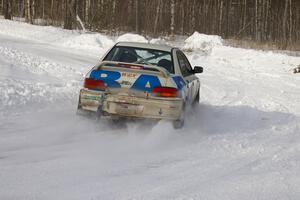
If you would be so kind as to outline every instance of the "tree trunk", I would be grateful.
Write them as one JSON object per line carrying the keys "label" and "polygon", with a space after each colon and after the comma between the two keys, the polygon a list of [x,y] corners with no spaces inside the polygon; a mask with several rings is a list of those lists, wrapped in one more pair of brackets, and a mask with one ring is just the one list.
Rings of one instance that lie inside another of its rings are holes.
{"label": "tree trunk", "polygon": [[116,22],[115,18],[116,20],[115,14],[116,16],[116,0],[111,0],[113,1],[112,4],[112,22],[111,23],[112,25],[110,29],[112,30],[110,31],[114,31],[114,30],[116,26]]}
{"label": "tree trunk", "polygon": [[246,27],[247,17],[247,0],[244,0],[244,6],[243,13],[244,11],[243,16],[243,28],[242,28],[244,32],[246,31]]}
{"label": "tree trunk", "polygon": [[154,24],[154,35],[156,35],[157,31],[158,22],[160,14],[161,1],[163,0],[158,0],[158,3],[156,7],[156,12]]}
{"label": "tree trunk", "polygon": [[31,24],[33,24],[35,17],[36,13],[35,8],[35,0],[30,0],[32,1],[31,4],[31,8],[30,6],[31,10]]}
{"label": "tree trunk", "polygon": [[269,39],[269,35],[268,30],[270,20],[269,17],[270,5],[269,0],[267,0],[266,3],[265,18],[264,32],[265,36],[264,35],[265,40],[268,40]]}
{"label": "tree trunk", "polygon": [[226,38],[230,37],[231,35],[231,26],[234,24],[231,24],[231,10],[232,0],[226,0],[227,4],[226,13],[227,17],[225,18],[227,18],[226,27],[226,33],[224,34]]}
{"label": "tree trunk", "polygon": [[283,34],[282,41],[282,49],[286,49],[287,45],[287,40],[288,42],[287,36],[288,38],[287,33],[287,18],[288,6],[289,0],[285,0],[284,15],[283,14],[282,27]]}
{"label": "tree trunk", "polygon": [[185,13],[184,4],[182,1],[181,6],[181,30],[180,28],[181,35],[184,35],[185,31],[184,33],[185,18]]}
{"label": "tree trunk", "polygon": [[72,29],[72,16],[70,10],[70,0],[65,0],[65,12],[64,25],[64,29]]}
{"label": "tree trunk", "polygon": [[54,23],[54,17],[53,12],[54,4],[54,0],[51,0],[50,13],[52,26]]}
{"label": "tree trunk", "polygon": [[289,0],[289,43],[292,44],[292,32],[293,22],[292,7],[292,0]]}
{"label": "tree trunk", "polygon": [[24,17],[24,7],[25,9],[24,5],[24,1],[20,1],[22,2],[19,2],[18,9],[18,13],[19,11],[18,15],[20,18]]}
{"label": "tree trunk", "polygon": [[219,21],[218,30],[220,35],[224,35],[222,33],[222,28],[223,14],[223,0],[221,0],[220,5],[220,12]]}
{"label": "tree trunk", "polygon": [[26,1],[25,10],[25,18],[26,22],[33,24],[32,13],[31,4],[31,0],[24,0]]}
{"label": "tree trunk", "polygon": [[171,39],[174,39],[174,35],[175,23],[175,0],[171,0],[171,7],[170,5],[171,9],[171,20],[170,27],[171,35]]}
{"label": "tree trunk", "polygon": [[11,0],[3,0],[3,7],[4,5],[3,9],[4,13],[4,18],[7,19],[11,20],[12,18],[12,9]]}
{"label": "tree trunk", "polygon": [[193,1],[192,9],[192,13],[191,26],[192,32],[196,31],[195,30],[196,24],[196,15],[195,17],[196,13],[195,15],[196,4],[196,0]]}
{"label": "tree trunk", "polygon": [[4,0],[0,0],[1,2],[0,6],[1,5],[0,13],[3,14],[4,14],[4,9],[3,11],[4,5]]}
{"label": "tree trunk", "polygon": [[261,0],[256,0],[255,3],[255,37],[256,41],[261,41],[262,39],[262,35],[261,31],[262,29],[261,25],[262,19],[261,20],[262,14],[262,9]]}
{"label": "tree trunk", "polygon": [[45,17],[45,0],[42,0],[42,18],[44,21]]}
{"label": "tree trunk", "polygon": [[74,25],[76,22],[76,0],[66,0],[65,9],[65,13],[64,28],[67,29],[72,30]]}
{"label": "tree trunk", "polygon": [[141,33],[140,22],[140,11],[141,7],[140,4],[140,0],[136,0],[135,3],[136,10],[135,13],[135,29],[136,33],[140,34]]}
{"label": "tree trunk", "polygon": [[90,11],[91,1],[90,0],[86,0],[85,3],[85,19],[84,19],[86,23],[88,26],[89,28],[90,26],[89,22],[91,21],[89,21]]}

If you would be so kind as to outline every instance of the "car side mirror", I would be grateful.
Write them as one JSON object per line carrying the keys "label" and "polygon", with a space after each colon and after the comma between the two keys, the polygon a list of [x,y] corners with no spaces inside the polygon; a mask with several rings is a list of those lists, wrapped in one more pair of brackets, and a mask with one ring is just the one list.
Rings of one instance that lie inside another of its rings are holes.
{"label": "car side mirror", "polygon": [[195,66],[193,70],[195,74],[198,73],[203,73],[203,67],[199,66]]}

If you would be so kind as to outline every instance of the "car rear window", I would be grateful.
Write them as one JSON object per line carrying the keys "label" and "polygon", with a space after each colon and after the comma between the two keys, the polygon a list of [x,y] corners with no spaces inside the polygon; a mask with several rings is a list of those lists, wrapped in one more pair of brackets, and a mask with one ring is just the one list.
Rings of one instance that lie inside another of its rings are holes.
{"label": "car rear window", "polygon": [[172,56],[170,52],[157,50],[153,49],[140,48],[132,47],[119,46],[115,46],[107,55],[104,59],[106,61],[113,61],[118,62],[133,63],[138,64],[153,65],[165,68],[165,69],[171,73],[174,73],[174,68],[172,58]]}

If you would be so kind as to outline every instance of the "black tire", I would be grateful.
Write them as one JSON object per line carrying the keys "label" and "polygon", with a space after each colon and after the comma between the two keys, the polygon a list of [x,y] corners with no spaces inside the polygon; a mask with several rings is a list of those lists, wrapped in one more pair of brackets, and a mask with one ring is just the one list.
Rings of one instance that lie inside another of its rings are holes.
{"label": "black tire", "polygon": [[193,107],[198,106],[200,102],[200,88],[199,91],[198,91],[196,96],[192,104]]}
{"label": "black tire", "polygon": [[77,111],[79,109],[81,109],[81,102],[80,98],[81,100],[81,95],[79,95],[78,103],[77,107]]}
{"label": "black tire", "polygon": [[103,114],[102,107],[103,106],[99,106],[96,113],[96,120],[100,120]]}
{"label": "black tire", "polygon": [[184,119],[182,120],[181,118],[180,120],[176,120],[172,122],[173,128],[176,129],[182,129],[184,125]]}
{"label": "black tire", "polygon": [[180,119],[176,120],[175,119],[172,123],[174,129],[182,129],[184,125],[185,117],[185,104],[183,107],[182,114],[180,118]]}

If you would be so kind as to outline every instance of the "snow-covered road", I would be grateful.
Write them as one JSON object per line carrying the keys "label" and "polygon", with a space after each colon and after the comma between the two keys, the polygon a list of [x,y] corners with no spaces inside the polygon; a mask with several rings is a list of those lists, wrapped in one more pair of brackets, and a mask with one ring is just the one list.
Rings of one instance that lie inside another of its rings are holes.
{"label": "snow-covered road", "polygon": [[[200,76],[202,83],[201,104],[196,110],[192,111],[183,130],[174,131],[169,123],[161,122],[154,126],[143,123],[129,123],[124,126],[112,127],[109,122],[98,125],[95,121],[81,118],[75,115],[78,93],[84,75],[97,61],[114,40],[102,35],[82,34],[50,27],[39,27],[0,19],[0,199],[71,199],[86,200],[119,199],[174,199],[178,200],[191,199],[223,200],[258,199],[300,199],[300,76],[293,74],[289,70],[300,63],[300,58],[269,52],[233,48],[215,44],[205,53],[196,49],[187,55],[193,64],[204,66],[206,72]],[[79,49],[86,40],[90,44]]]}

